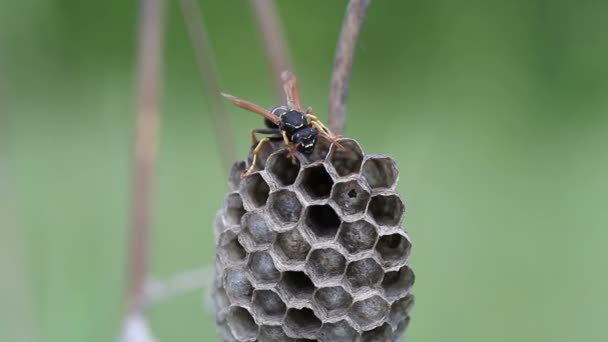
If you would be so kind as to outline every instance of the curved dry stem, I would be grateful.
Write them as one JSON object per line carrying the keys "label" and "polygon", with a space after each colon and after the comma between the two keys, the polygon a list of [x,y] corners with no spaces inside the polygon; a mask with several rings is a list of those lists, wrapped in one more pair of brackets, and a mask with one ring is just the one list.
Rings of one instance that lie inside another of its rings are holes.
{"label": "curved dry stem", "polygon": [[336,57],[332,76],[330,94],[329,99],[328,122],[330,130],[336,134],[342,134],[345,126],[345,113],[348,90],[357,39],[369,5],[371,0],[350,0],[348,5],[336,51]]}
{"label": "curved dry stem", "polygon": [[141,0],[138,58],[137,85],[137,111],[135,117],[134,168],[128,264],[128,283],[126,308],[128,316],[141,311],[145,298],[145,282],[147,274],[148,249],[150,232],[151,214],[152,183],[158,147],[159,113],[159,103],[162,69],[162,55],[163,47],[162,38],[164,23],[164,7],[163,0]]}
{"label": "curved dry stem", "polygon": [[213,123],[213,127],[224,172],[228,172],[233,161],[236,157],[236,148],[234,144],[234,137],[230,117],[219,92],[221,88],[218,69],[213,54],[198,2],[191,0],[180,0],[179,2],[194,53],[199,73],[202,80],[209,103]]}
{"label": "curved dry stem", "polygon": [[273,76],[273,84],[277,103],[282,103],[284,99],[281,76],[282,72],[286,70],[291,70],[291,57],[287,46],[283,28],[275,4],[274,0],[249,0],[255,16],[260,38],[263,40]]}

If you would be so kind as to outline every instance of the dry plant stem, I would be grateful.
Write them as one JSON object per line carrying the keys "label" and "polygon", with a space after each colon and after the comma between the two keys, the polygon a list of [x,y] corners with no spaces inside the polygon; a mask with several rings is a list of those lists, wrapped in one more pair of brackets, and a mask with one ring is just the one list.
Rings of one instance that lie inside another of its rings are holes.
{"label": "dry plant stem", "polygon": [[139,40],[137,80],[137,107],[135,127],[133,188],[128,264],[127,314],[135,314],[142,309],[145,298],[145,283],[147,276],[148,247],[151,228],[152,183],[158,146],[159,108],[160,86],[162,74],[162,39],[164,23],[164,7],[163,0],[141,0],[140,4],[141,8],[139,32]]}
{"label": "dry plant stem", "polygon": [[215,61],[206,28],[204,24],[200,8],[197,1],[193,0],[179,0],[182,13],[194,52],[199,73],[204,85],[206,93],[209,99],[215,135],[218,142],[219,153],[223,164],[224,172],[228,172],[233,161],[236,157],[236,151],[230,117],[220,94],[221,87],[219,78],[217,65]]}
{"label": "dry plant stem", "polygon": [[291,60],[285,37],[283,28],[277,11],[275,2],[272,0],[250,0],[251,7],[255,15],[260,37],[263,41],[269,62],[272,70],[275,96],[278,103],[282,103],[284,99],[281,76],[282,72],[286,70],[291,70]]}
{"label": "dry plant stem", "polygon": [[329,108],[328,112],[329,118],[328,122],[330,130],[336,134],[342,134],[344,130],[346,102],[348,94],[348,90],[355,50],[357,39],[369,5],[371,0],[350,0],[346,12],[341,33],[338,42],[334,67],[332,76],[329,100]]}

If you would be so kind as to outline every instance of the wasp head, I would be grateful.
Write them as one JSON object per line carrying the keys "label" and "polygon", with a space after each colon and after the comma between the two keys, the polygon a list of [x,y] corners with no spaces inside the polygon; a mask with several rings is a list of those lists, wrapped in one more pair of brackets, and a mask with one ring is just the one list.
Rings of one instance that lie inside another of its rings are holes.
{"label": "wasp head", "polygon": [[318,134],[317,130],[311,127],[306,127],[297,131],[292,135],[291,139],[293,143],[297,145],[297,151],[306,155],[310,155],[313,151],[315,146]]}

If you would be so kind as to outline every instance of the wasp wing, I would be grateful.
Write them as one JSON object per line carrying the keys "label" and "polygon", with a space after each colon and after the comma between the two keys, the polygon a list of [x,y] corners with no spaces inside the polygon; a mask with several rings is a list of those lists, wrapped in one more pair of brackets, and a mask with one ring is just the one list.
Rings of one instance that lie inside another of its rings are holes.
{"label": "wasp wing", "polygon": [[229,100],[234,104],[239,107],[244,109],[258,114],[262,116],[278,126],[280,123],[280,119],[269,111],[262,107],[253,103],[236,97],[228,94],[222,93],[223,96]]}

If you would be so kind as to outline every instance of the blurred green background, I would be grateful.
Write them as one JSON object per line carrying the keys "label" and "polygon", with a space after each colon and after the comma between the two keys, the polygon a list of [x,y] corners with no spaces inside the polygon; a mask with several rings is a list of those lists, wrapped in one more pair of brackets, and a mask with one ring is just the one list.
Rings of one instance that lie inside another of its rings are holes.
{"label": "blurred green background", "polygon": [[[399,189],[407,201],[406,227],[415,241],[412,261],[417,275],[415,307],[407,341],[607,341],[608,295],[608,209],[608,1],[525,0],[495,1],[410,0],[373,2],[358,45],[349,99],[347,135],[357,138],[366,151],[394,155],[401,170]],[[41,341],[113,341],[120,328],[129,205],[137,1],[0,0],[0,175],[2,261],[2,291],[0,339],[17,340],[9,335],[22,325]],[[155,212],[152,265],[155,274],[162,277],[211,264],[214,257],[212,221],[226,188],[208,108],[177,2],[168,1],[161,149],[155,186]],[[273,105],[272,78],[246,0],[201,1],[225,90],[267,106]],[[278,1],[305,104],[310,105],[324,118],[335,45],[347,1]],[[213,320],[199,292],[163,302],[150,310],[153,331],[161,341],[217,341]],[[240,157],[249,151],[249,129],[260,125],[259,117],[230,107]]]}

